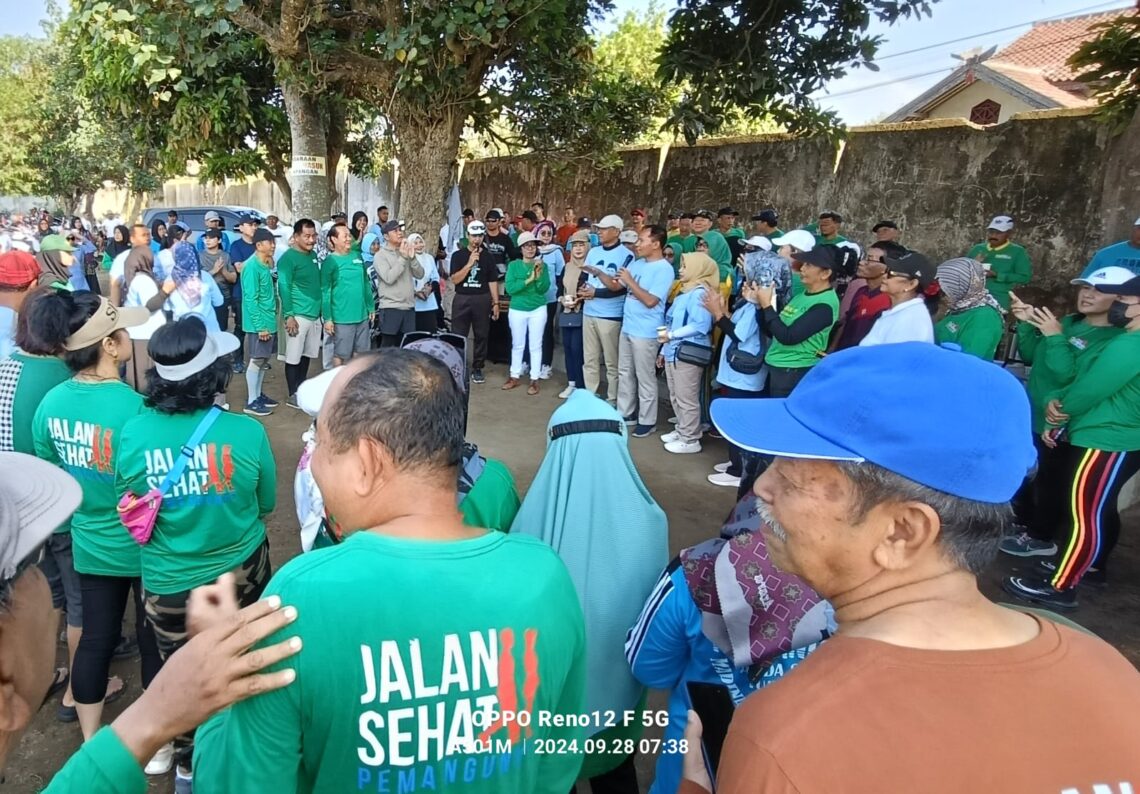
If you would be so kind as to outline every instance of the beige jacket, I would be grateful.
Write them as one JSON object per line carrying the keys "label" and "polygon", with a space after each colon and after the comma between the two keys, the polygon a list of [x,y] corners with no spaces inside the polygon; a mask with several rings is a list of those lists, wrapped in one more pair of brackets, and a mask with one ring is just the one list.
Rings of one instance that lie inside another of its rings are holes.
{"label": "beige jacket", "polygon": [[423,278],[424,272],[422,265],[413,257],[406,257],[396,248],[385,242],[375,255],[373,264],[378,280],[378,309],[415,309],[414,287],[414,278]]}

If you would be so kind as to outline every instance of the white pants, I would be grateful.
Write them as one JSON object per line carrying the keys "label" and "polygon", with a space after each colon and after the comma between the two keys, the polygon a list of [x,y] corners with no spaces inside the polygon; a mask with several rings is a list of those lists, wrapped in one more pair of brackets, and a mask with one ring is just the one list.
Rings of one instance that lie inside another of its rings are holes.
{"label": "white pants", "polygon": [[529,330],[529,338],[531,369],[530,374],[532,380],[537,380],[542,358],[542,346],[547,312],[546,305],[530,311],[526,311],[510,308],[508,314],[512,343],[510,373],[511,378],[520,378],[523,367],[523,358]]}

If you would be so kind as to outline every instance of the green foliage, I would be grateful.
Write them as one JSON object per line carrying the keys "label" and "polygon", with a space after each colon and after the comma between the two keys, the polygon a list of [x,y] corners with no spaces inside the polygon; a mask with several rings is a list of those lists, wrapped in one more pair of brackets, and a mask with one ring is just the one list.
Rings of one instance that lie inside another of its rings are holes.
{"label": "green foliage", "polygon": [[268,53],[256,38],[236,30],[228,20],[201,13],[201,3],[153,2],[142,0],[73,0],[71,13],[62,29],[62,38],[80,61],[77,88],[139,145],[159,151],[161,171],[169,176],[185,174],[187,159],[200,162],[203,182],[263,173],[270,179],[283,179],[290,142],[289,131]]}
{"label": "green foliage", "polygon": [[36,126],[36,103],[46,65],[42,58],[43,42],[23,37],[1,36],[0,41],[0,129],[3,133],[0,137],[0,193],[14,195],[34,195],[36,191],[36,173],[30,158]]}
{"label": "green foliage", "polygon": [[1069,65],[1079,71],[1079,79],[1092,87],[1099,106],[1098,112],[1115,131],[1123,130],[1140,108],[1140,14],[1125,15],[1093,27],[1098,36],[1082,45],[1069,61]]}
{"label": "green foliage", "polygon": [[891,24],[899,19],[929,14],[931,0],[682,0],[679,9],[672,15],[657,74],[666,84],[684,84],[682,96],[667,123],[689,141],[718,132],[735,109],[750,118],[768,118],[793,133],[826,132],[834,134],[842,128],[835,112],[823,110],[809,97],[828,81],[842,76],[852,67],[878,68],[872,62],[882,39],[866,33],[872,18]]}

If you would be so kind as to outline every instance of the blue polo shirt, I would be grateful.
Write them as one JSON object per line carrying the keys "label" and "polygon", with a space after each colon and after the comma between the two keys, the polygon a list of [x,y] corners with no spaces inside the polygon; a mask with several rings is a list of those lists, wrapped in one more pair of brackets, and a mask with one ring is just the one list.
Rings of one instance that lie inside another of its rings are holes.
{"label": "blue polo shirt", "polygon": [[1140,247],[1131,246],[1130,241],[1126,240],[1098,250],[1088,265],[1082,273],[1080,278],[1088,278],[1092,273],[1101,268],[1111,266],[1118,266],[1131,270],[1135,275],[1140,275]]}
{"label": "blue polo shirt", "polygon": [[664,325],[666,299],[674,281],[673,267],[665,260],[648,261],[640,259],[630,263],[628,270],[640,287],[658,298],[657,304],[651,309],[631,294],[627,295],[624,307],[622,332],[630,337],[656,340],[658,327]]}
{"label": "blue polo shirt", "polygon": [[[615,277],[620,269],[631,264],[635,257],[624,245],[617,243],[612,248],[598,247],[591,248],[586,257],[586,263],[606,271],[611,277]],[[594,298],[586,301],[583,310],[584,316],[621,320],[623,316],[623,309],[626,298],[624,293],[615,297],[607,298]],[[586,284],[598,290],[607,288],[596,276],[589,275]]]}

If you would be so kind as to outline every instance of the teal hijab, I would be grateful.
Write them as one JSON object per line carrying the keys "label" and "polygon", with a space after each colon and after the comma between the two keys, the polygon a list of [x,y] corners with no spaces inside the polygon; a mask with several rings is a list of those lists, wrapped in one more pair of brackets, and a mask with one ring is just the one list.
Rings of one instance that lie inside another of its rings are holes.
{"label": "teal hijab", "polygon": [[585,712],[612,710],[619,712],[636,707],[645,689],[633,678],[624,655],[624,640],[669,559],[667,518],[641,480],[629,453],[624,422],[616,410],[600,398],[580,388],[549,419],[547,453],[513,523],[511,531],[536,536],[551,546],[563,560],[575,585],[584,612],[587,637],[587,698]]}

